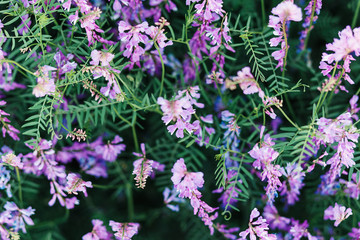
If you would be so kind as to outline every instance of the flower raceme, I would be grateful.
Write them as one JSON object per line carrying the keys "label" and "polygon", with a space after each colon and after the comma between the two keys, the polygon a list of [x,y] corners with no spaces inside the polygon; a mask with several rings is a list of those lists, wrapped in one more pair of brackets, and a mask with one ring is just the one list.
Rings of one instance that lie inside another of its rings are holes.
{"label": "flower raceme", "polygon": [[[354,84],[354,82],[349,75],[350,71],[350,63],[355,60],[352,53],[356,56],[360,56],[360,28],[356,28],[352,30],[350,26],[348,26],[339,33],[339,39],[336,39],[331,43],[326,44],[326,50],[332,52],[330,53],[323,52],[319,68],[322,69],[322,74],[328,78],[322,85],[322,87],[318,89],[325,92],[334,90],[336,94],[340,90],[347,91],[345,86],[341,85],[342,79],[343,78],[350,84]],[[339,69],[338,73],[335,72]],[[341,65],[341,60],[343,62]]]}
{"label": "flower raceme", "polygon": [[139,230],[140,224],[138,223],[120,223],[110,220],[110,222],[109,224],[114,232],[116,232],[114,235],[117,240],[130,240],[134,235],[138,233],[138,228]]}
{"label": "flower raceme", "polygon": [[87,197],[87,193],[86,188],[91,188],[93,187],[91,182],[90,181],[86,181],[86,182],[77,176],[77,174],[71,173],[69,173],[66,179],[67,179],[67,182],[65,190],[70,194],[71,193],[75,194],[75,195],[79,194],[77,192],[79,191],[84,193],[85,197]]}
{"label": "flower raceme", "polygon": [[203,174],[202,172],[188,172],[183,157],[177,160],[172,169],[173,176],[171,178],[175,188],[179,193],[179,197],[185,198],[189,198],[191,204],[194,209],[194,215],[198,214],[197,215],[201,218],[205,225],[209,227],[211,235],[214,233],[214,229],[213,222],[217,217],[217,213],[210,215],[209,214],[214,212],[218,208],[213,208],[201,200],[201,193],[197,189],[202,187],[204,183]]}
{"label": "flower raceme", "polygon": [[277,239],[276,235],[272,234],[268,234],[268,224],[265,219],[261,216],[257,208],[254,208],[251,213],[250,216],[249,224],[249,228],[244,231],[240,232],[239,237],[240,235],[240,240],[246,240],[248,235],[250,234],[250,239],[254,240],[258,238],[260,239],[273,240]]}
{"label": "flower raceme", "polygon": [[270,46],[275,47],[281,44],[281,49],[276,51],[271,54],[278,62],[277,67],[281,67],[282,71],[286,66],[286,57],[289,47],[287,39],[287,26],[290,21],[294,21],[298,22],[302,20],[302,12],[300,8],[290,1],[283,1],[270,11],[274,14],[269,16],[269,24],[268,26],[274,29],[274,35],[278,37],[270,38]]}
{"label": "flower raceme", "polygon": [[153,160],[147,159],[145,149],[145,145],[143,142],[141,145],[141,149],[142,153],[139,153],[133,152],[133,156],[134,155],[141,158],[135,160],[133,164],[134,168],[133,173],[131,173],[136,175],[135,177],[136,185],[139,189],[140,188],[144,189],[146,184],[146,179],[150,176],[154,169],[161,171],[163,171],[165,167],[165,165]]}
{"label": "flower raceme", "polygon": [[205,106],[201,103],[196,102],[200,98],[200,94],[198,93],[199,87],[195,86],[196,87],[189,87],[187,90],[179,91],[174,100],[167,100],[161,97],[157,98],[157,102],[161,107],[163,114],[162,120],[167,126],[172,120],[176,123],[167,127],[168,131],[172,134],[176,131],[176,135],[179,139],[184,137],[184,129],[190,134],[201,126],[195,122],[191,123],[191,118],[194,113],[195,115],[195,110],[193,106],[194,105],[202,109]]}
{"label": "flower raceme", "polygon": [[325,210],[324,215],[324,220],[330,219],[331,220],[335,220],[334,225],[336,227],[344,220],[348,218],[348,217],[352,215],[352,210],[351,208],[347,208],[346,210],[346,207],[338,204],[336,202],[334,207],[330,206]]}
{"label": "flower raceme", "polygon": [[196,189],[203,187],[204,182],[203,177],[203,173],[201,172],[187,172],[187,169],[183,158],[180,158],[174,165],[171,171],[172,171],[173,175],[171,178],[175,188],[179,193],[179,197],[186,198],[192,198],[194,193],[196,195],[201,195],[201,193]]}
{"label": "flower raceme", "polygon": [[[257,143],[249,153],[252,158],[256,159],[252,164],[255,169],[263,170],[260,176],[263,182],[267,178],[267,182],[266,193],[268,198],[268,202],[270,203],[274,202],[274,198],[278,195],[277,192],[282,185],[279,179],[280,176],[282,176],[281,169],[279,165],[275,165],[272,163],[278,156],[280,154],[271,147],[275,144],[271,139],[269,134],[266,134],[262,143]],[[261,139],[265,128],[265,127],[262,127],[260,135]]]}

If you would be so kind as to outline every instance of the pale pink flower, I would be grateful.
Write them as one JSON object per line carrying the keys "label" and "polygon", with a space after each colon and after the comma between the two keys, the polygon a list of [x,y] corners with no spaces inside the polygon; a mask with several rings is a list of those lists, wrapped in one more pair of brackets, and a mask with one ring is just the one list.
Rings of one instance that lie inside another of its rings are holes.
{"label": "pale pink flower", "polygon": [[352,210],[351,208],[347,208],[346,210],[346,207],[335,203],[335,205],[334,207],[330,206],[325,210],[324,215],[324,220],[328,220],[327,219],[331,220],[335,220],[334,225],[336,227],[344,220],[348,218],[348,217],[352,215]]}
{"label": "pale pink flower", "polygon": [[96,50],[93,50],[91,53],[92,62],[91,60],[90,64],[93,65],[99,65],[100,61],[101,62],[101,66],[109,66],[109,63],[113,60],[114,56],[115,55],[108,52],[104,52]]}
{"label": "pale pink flower", "polygon": [[14,167],[18,167],[18,168],[22,169],[24,165],[21,161],[20,157],[17,156],[13,153],[10,153],[6,154],[7,155],[0,157],[2,158],[2,162],[6,163]]}
{"label": "pale pink flower", "polygon": [[177,160],[177,161],[174,165],[171,171],[173,175],[171,179],[176,189],[180,192],[179,196],[182,197],[191,198],[193,197],[193,193],[197,193],[200,194],[200,193],[197,189],[202,187],[204,183],[203,174],[202,172],[188,172],[183,158],[181,158]]}
{"label": "pale pink flower", "polygon": [[277,15],[279,18],[280,22],[287,21],[296,21],[298,22],[302,20],[302,13],[301,8],[300,8],[292,2],[290,1],[283,1],[274,8],[271,10],[272,14]]}
{"label": "pale pink flower", "polygon": [[138,228],[139,230],[140,224],[138,223],[120,223],[110,220],[110,222],[109,224],[114,232],[117,232],[114,234],[117,240],[131,240],[131,239],[134,235],[138,233]]}
{"label": "pale pink flower", "polygon": [[80,191],[84,193],[85,197],[87,197],[87,193],[86,188],[91,188],[93,187],[91,182],[90,181],[86,181],[86,182],[73,173],[69,173],[66,179],[67,179],[67,183],[65,188],[64,190],[68,192],[70,194],[72,193],[76,195],[79,194],[76,192]]}
{"label": "pale pink flower", "polygon": [[[268,225],[266,221],[260,214],[257,208],[254,208],[251,213],[249,223],[249,228],[244,231],[240,232],[239,237],[240,235],[240,240],[246,240],[248,235],[250,234],[250,239],[253,240],[258,239],[256,238],[262,239],[273,240],[277,240],[276,235],[272,234],[268,234],[268,229],[269,231]],[[257,219],[257,220],[254,219],[258,218]]]}
{"label": "pale pink flower", "polygon": [[112,238],[111,239],[112,234],[111,233],[107,231],[105,226],[103,226],[103,221],[97,219],[93,219],[92,222],[93,227],[92,231],[86,234],[82,237],[82,240],[111,240]]}

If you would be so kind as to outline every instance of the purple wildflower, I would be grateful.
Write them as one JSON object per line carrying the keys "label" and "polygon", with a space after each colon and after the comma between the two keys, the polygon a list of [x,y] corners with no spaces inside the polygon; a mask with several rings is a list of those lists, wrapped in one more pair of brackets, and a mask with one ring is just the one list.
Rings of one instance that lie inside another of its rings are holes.
{"label": "purple wildflower", "polygon": [[42,97],[46,95],[54,95],[56,87],[54,81],[54,80],[49,72],[56,70],[56,68],[49,66],[46,65],[42,67],[41,66],[40,71],[36,71],[34,74],[38,76],[37,80],[37,84],[34,88],[33,90],[33,94],[37,97]]}
{"label": "purple wildflower", "polygon": [[[325,92],[334,90],[335,94],[339,91],[338,87],[339,88],[344,91],[347,91],[345,87],[341,85],[341,81],[340,76],[343,76],[344,79],[351,84],[355,84],[348,74],[351,72],[350,65],[351,61],[355,60],[352,55],[353,51],[356,57],[360,55],[360,28],[355,28],[353,31],[350,26],[348,26],[339,33],[339,39],[334,39],[333,43],[326,44],[326,50],[333,53],[323,53],[319,68],[322,69],[322,74],[328,78],[322,85],[322,87],[318,89]],[[336,69],[342,70],[334,76]],[[344,64],[339,63],[342,59]]]}
{"label": "purple wildflower", "polygon": [[110,162],[114,162],[119,154],[123,151],[125,150],[126,146],[125,144],[119,144],[124,141],[123,140],[120,136],[116,135],[112,141],[105,145],[100,145],[95,147],[95,151],[102,153],[103,159]]}
{"label": "purple wildflower", "polygon": [[35,213],[35,209],[31,208],[33,207],[29,207],[26,209],[21,209],[13,202],[6,202],[5,206],[4,204],[5,211],[1,213],[1,217],[5,217],[6,219],[5,221],[7,225],[13,228],[17,232],[21,229],[23,233],[26,233],[25,223],[28,225],[34,225],[34,221],[29,217]]}
{"label": "purple wildflower", "polygon": [[303,180],[305,176],[305,174],[303,170],[299,164],[298,163],[294,163],[292,164],[288,163],[286,167],[280,170],[283,176],[287,178],[283,183],[282,181],[282,185],[279,189],[281,197],[282,196],[286,195],[287,204],[291,205],[295,204],[295,202],[299,200],[300,189],[304,186]]}
{"label": "purple wildflower", "polygon": [[[320,13],[320,11],[322,7],[322,0],[310,0],[309,3],[305,9],[305,12],[306,16],[302,25],[302,26],[304,29],[300,34],[300,42],[299,49],[302,50],[306,50],[304,49],[305,45],[305,40],[310,33],[314,26],[313,25],[317,20]],[[312,24],[311,22],[312,19]]]}
{"label": "purple wildflower", "polygon": [[160,165],[164,165],[153,160],[147,159],[145,149],[145,144],[141,142],[141,147],[142,153],[135,153],[134,151],[133,155],[134,155],[141,158],[136,160],[135,160],[133,164],[134,168],[133,173],[131,173],[136,175],[135,179],[137,187],[142,189],[145,188],[146,180],[149,177],[153,170],[154,165],[157,165],[158,170],[159,169],[163,169],[164,166],[160,166]]}
{"label": "purple wildflower", "polygon": [[164,202],[167,207],[173,211],[178,212],[179,210],[179,206],[177,205],[169,204],[173,202],[179,203],[183,203],[184,201],[184,199],[178,197],[178,193],[176,189],[175,188],[171,190],[170,189],[166,187],[163,192]]}
{"label": "purple wildflower", "polygon": [[198,215],[201,218],[205,225],[209,227],[211,235],[212,235],[214,231],[213,222],[217,217],[217,213],[210,215],[209,214],[214,212],[218,208],[213,208],[200,199],[202,195],[198,190],[198,188],[202,187],[204,183],[203,174],[202,172],[188,172],[185,164],[184,159],[180,158],[174,165],[171,171],[172,171],[173,175],[171,179],[174,184],[175,189],[179,192],[179,197],[185,198],[189,198],[191,204],[194,209],[194,215]]}
{"label": "purple wildflower", "polygon": [[116,232],[114,235],[117,240],[130,240],[134,235],[138,233],[138,228],[139,230],[140,224],[138,223],[120,223],[110,220],[110,222],[109,224],[114,232]]}
{"label": "purple wildflower", "polygon": [[103,221],[97,219],[93,219],[92,222],[93,227],[92,231],[86,234],[82,237],[82,240],[110,240],[111,238],[111,233],[107,231],[105,226],[103,226]]}
{"label": "purple wildflower", "polygon": [[232,233],[237,232],[241,229],[240,228],[236,227],[231,228],[227,229],[226,230],[227,226],[223,224],[216,223],[215,228],[227,239],[233,240],[237,239],[237,236],[234,234]]}
{"label": "purple wildflower", "polygon": [[309,226],[307,220],[305,220],[302,224],[297,220],[292,219],[291,222],[292,222],[292,226],[290,229],[290,233],[293,237],[294,240],[299,240],[303,237],[307,237],[310,240],[317,240],[317,238],[312,236],[308,231],[308,229],[307,229]]}
{"label": "purple wildflower", "polygon": [[[261,180],[263,181],[267,179],[266,193],[268,197],[268,202],[273,202],[275,197],[277,196],[277,191],[282,184],[279,179],[280,176],[282,176],[279,165],[273,165],[272,162],[278,157],[279,153],[275,151],[272,147],[274,144],[271,139],[269,134],[266,134],[263,141],[260,145],[260,148],[258,142],[249,153],[252,158],[257,159],[253,163],[253,167],[256,169],[262,169],[263,171],[261,174]],[[261,137],[264,130],[263,126],[261,132]]]}
{"label": "purple wildflower", "polygon": [[201,195],[199,191],[197,189],[202,187],[204,183],[203,177],[203,173],[201,172],[188,172],[183,158],[181,158],[177,160],[177,161],[174,165],[171,171],[173,175],[171,179],[174,185],[178,192],[180,192],[179,196],[183,198],[185,197],[188,198],[192,198],[192,197],[194,193],[197,195]]}
{"label": "purple wildflower", "polygon": [[21,161],[20,157],[15,155],[14,153],[7,153],[6,155],[1,157],[2,162],[10,165],[14,167],[18,167],[18,168],[22,169],[24,165]]}
{"label": "purple wildflower", "polygon": [[324,211],[324,220],[328,220],[327,219],[331,220],[335,220],[334,225],[336,227],[344,220],[348,218],[351,214],[352,216],[352,210],[351,208],[347,208],[346,210],[346,207],[335,203],[335,205],[334,207],[330,206]]}
{"label": "purple wildflower", "polygon": [[360,237],[360,222],[358,222],[358,224],[359,228],[352,228],[351,232],[348,234],[353,240],[358,240]]}
{"label": "purple wildflower", "polygon": [[279,45],[281,42],[281,49],[272,53],[272,55],[278,62],[277,67],[281,67],[281,69],[285,68],[286,62],[286,54],[289,48],[286,35],[287,29],[286,29],[288,21],[297,21],[297,22],[302,20],[302,14],[301,9],[297,6],[291,1],[283,1],[270,11],[275,15],[270,15],[269,22],[269,27],[274,28],[274,32],[273,32],[276,37],[270,39],[270,46],[274,47]]}
{"label": "purple wildflower", "polygon": [[75,195],[79,194],[76,192],[80,191],[84,193],[85,197],[87,197],[87,193],[86,188],[91,188],[93,187],[91,182],[90,181],[86,181],[86,182],[73,173],[69,173],[66,179],[67,179],[67,182],[65,190],[66,191],[70,194],[75,194]]}
{"label": "purple wildflower", "polygon": [[[2,128],[3,138],[5,138],[6,133],[13,139],[16,141],[20,140],[20,139],[17,134],[18,134],[21,132],[10,124],[11,121],[5,116],[11,116],[9,115],[11,114],[7,113],[1,109],[0,110],[0,121],[1,121],[3,125]],[[3,100],[0,101],[0,106],[3,106],[7,103]]]}
{"label": "purple wildflower", "polygon": [[360,181],[357,181],[356,175],[358,174],[354,173],[353,173],[350,181],[345,181],[344,179],[340,179],[340,183],[346,184],[345,185],[344,193],[345,193],[350,197],[355,199],[358,200],[360,195]]}
{"label": "purple wildflower", "polygon": [[273,230],[277,229],[286,231],[289,229],[289,225],[291,220],[288,218],[280,216],[277,209],[274,205],[271,205],[267,204],[264,209],[263,217],[264,215],[264,217],[269,223],[270,228]]}
{"label": "purple wildflower", "polygon": [[[251,213],[250,216],[249,224],[249,228],[244,231],[240,232],[239,236],[241,240],[246,240],[248,235],[250,234],[250,239],[257,239],[257,237],[260,239],[274,240],[277,239],[275,234],[268,234],[269,229],[265,219],[261,216],[257,208],[254,208]],[[255,221],[256,217],[258,219]]]}
{"label": "purple wildflower", "polygon": [[175,100],[169,101],[161,97],[158,98],[157,102],[161,107],[162,112],[163,110],[163,115],[162,119],[167,126],[171,121],[175,121],[175,124],[168,126],[168,130],[172,135],[176,130],[176,135],[179,139],[184,137],[184,129],[190,134],[195,130],[195,131],[199,128],[199,124],[191,123],[191,116],[195,113],[194,105],[202,109],[204,105],[202,103],[198,103],[197,100],[200,96],[199,92],[198,94],[199,87],[197,86],[194,87],[191,87],[186,90],[179,91],[175,98]]}

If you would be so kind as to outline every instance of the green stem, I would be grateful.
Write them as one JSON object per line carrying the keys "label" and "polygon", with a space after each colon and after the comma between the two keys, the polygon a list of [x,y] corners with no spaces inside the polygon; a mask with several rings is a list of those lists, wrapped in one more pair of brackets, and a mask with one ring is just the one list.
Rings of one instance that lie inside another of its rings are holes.
{"label": "green stem", "polygon": [[27,72],[36,77],[39,77],[32,72],[24,67],[18,63],[12,60],[6,59],[2,59],[1,61],[0,59],[0,63],[4,63],[5,62],[17,65],[17,66]]}
{"label": "green stem", "polygon": [[265,10],[265,5],[264,0],[261,0],[261,6],[262,14],[263,28],[266,28],[266,20],[265,17],[266,19]]}
{"label": "green stem", "polygon": [[315,9],[317,2],[317,0],[314,0],[312,10],[310,21],[310,23],[308,29],[307,35],[304,41],[304,45],[303,50],[307,50],[306,49],[309,39],[311,29],[312,31],[313,20],[315,13]]}
{"label": "green stem", "polygon": [[[323,103],[325,100],[327,96],[328,92],[325,92],[323,91],[325,90],[322,90],[318,101],[317,103],[315,112],[317,113],[318,112],[320,107]],[[337,68],[338,62],[336,62],[334,67],[333,70],[330,80],[332,79],[334,76]],[[331,84],[331,83],[329,80],[329,83],[327,84]],[[325,88],[328,86],[326,85],[324,88]],[[323,98],[324,93],[325,93],[325,95]]]}
{"label": "green stem", "polygon": [[132,124],[132,131],[134,142],[135,147],[136,151],[136,152],[140,152],[139,145],[138,146],[138,141],[135,127],[135,123],[133,126]]}
{"label": "green stem", "polygon": [[128,203],[128,212],[129,222],[133,221],[134,217],[134,207],[133,202],[132,185],[129,183],[127,183],[126,186],[126,192]]}
{"label": "green stem", "polygon": [[286,21],[284,20],[282,24],[282,28],[284,37],[285,47],[285,55],[283,63],[283,72],[285,72],[286,65],[287,61],[288,48],[288,44],[286,30],[286,24],[285,26]]}
{"label": "green stem", "polygon": [[276,106],[280,111],[283,115],[289,122],[290,123],[296,128],[300,131],[300,129],[297,125],[297,124],[294,123],[287,115],[281,108],[282,107]]}
{"label": "green stem", "polygon": [[357,21],[358,16],[360,7],[360,0],[358,0],[358,2],[355,12],[352,23],[351,27],[354,28]]}
{"label": "green stem", "polygon": [[16,173],[18,184],[18,189],[19,187],[18,191],[20,192],[18,192],[20,204],[21,209],[23,206],[23,199],[22,192],[21,181],[19,169],[18,167],[15,167]]}
{"label": "green stem", "polygon": [[155,41],[154,44],[154,45],[158,52],[160,58],[162,70],[161,80],[160,91],[159,96],[161,96],[163,89],[165,74],[165,68],[163,58],[160,50],[157,44],[156,43]]}

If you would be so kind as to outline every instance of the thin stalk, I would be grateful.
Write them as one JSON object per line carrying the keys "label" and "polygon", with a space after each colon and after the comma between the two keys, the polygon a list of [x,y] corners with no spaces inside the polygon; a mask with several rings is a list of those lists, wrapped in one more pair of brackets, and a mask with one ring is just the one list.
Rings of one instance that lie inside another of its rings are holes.
{"label": "thin stalk", "polygon": [[163,58],[160,50],[156,42],[154,40],[154,45],[158,52],[160,58],[162,70],[161,80],[160,91],[159,96],[161,96],[163,89],[165,74],[165,68]]}
{"label": "thin stalk", "polygon": [[133,202],[132,185],[129,183],[127,183],[126,186],[126,193],[128,205],[128,210],[129,222],[132,222],[134,218],[134,206]]}
{"label": "thin stalk", "polygon": [[[283,63],[282,79],[282,83],[284,83],[285,74],[287,61],[288,49],[288,44],[286,30],[286,21],[283,21],[282,26],[283,33],[284,37],[285,47],[285,55]],[[289,110],[291,115],[295,118],[295,114],[289,99],[287,93],[285,92],[284,94],[285,102]]]}
{"label": "thin stalk", "polygon": [[293,122],[282,109],[278,106],[276,106],[280,111],[283,115],[289,122],[290,123],[296,128],[300,131],[301,130],[298,126],[298,125]]}
{"label": "thin stalk", "polygon": [[265,5],[264,0],[261,0],[261,6],[262,14],[263,28],[266,28],[266,20],[265,9]]}
{"label": "thin stalk", "polygon": [[358,16],[360,7],[360,0],[358,0],[358,2],[355,12],[352,23],[351,27],[354,28],[357,21]]}
{"label": "thin stalk", "polygon": [[19,190],[18,194],[19,196],[20,206],[22,209],[23,205],[23,198],[22,193],[21,180],[20,176],[19,169],[18,167],[15,167],[16,173],[18,184],[18,189],[19,187],[18,192]]}
{"label": "thin stalk", "polygon": [[4,63],[5,62],[17,65],[17,66],[27,72],[36,77],[39,77],[32,72],[24,67],[18,63],[12,60],[6,59],[2,59],[1,61],[0,59],[0,63]]}
{"label": "thin stalk", "polygon": [[[314,0],[312,10],[310,21],[309,27],[308,28],[308,32],[306,37],[304,41],[304,48],[303,48],[305,52],[308,43],[311,30],[312,30],[313,20],[315,13],[315,9],[317,2],[317,0]],[[360,3],[360,0],[359,1]]]}
{"label": "thin stalk", "polygon": [[[325,100],[327,96],[328,92],[325,92],[325,96],[323,98],[324,92],[323,90],[322,90],[318,101],[316,107],[316,112],[315,110],[316,114],[318,112],[320,107],[323,103]],[[334,76],[337,68],[338,62],[336,62],[334,68],[330,79],[332,79]],[[326,84],[325,89],[327,86]],[[327,83],[330,84],[330,83],[331,82]]]}

